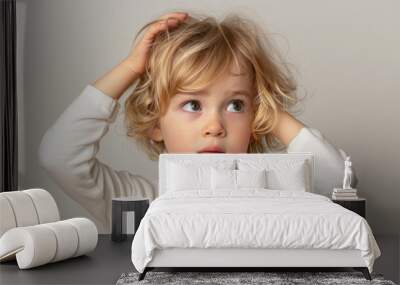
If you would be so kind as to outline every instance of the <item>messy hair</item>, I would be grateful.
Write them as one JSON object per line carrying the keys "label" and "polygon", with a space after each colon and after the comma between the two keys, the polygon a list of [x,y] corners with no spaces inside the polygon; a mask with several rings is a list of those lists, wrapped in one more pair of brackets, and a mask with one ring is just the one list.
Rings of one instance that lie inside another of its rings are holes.
{"label": "messy hair", "polygon": [[[280,56],[262,31],[256,24],[235,14],[229,14],[223,21],[219,22],[213,17],[194,17],[192,13],[188,18],[177,27],[157,34],[151,47],[146,64],[146,70],[137,80],[135,88],[125,101],[125,124],[127,128],[127,135],[135,139],[138,144],[146,153],[151,160],[157,160],[160,153],[166,152],[164,141],[159,142],[151,140],[149,135],[152,129],[159,125],[159,120],[165,113],[171,98],[177,93],[200,90],[211,83],[234,64],[251,73],[252,84],[254,90],[252,132],[247,153],[264,153],[285,148],[271,133],[277,123],[278,110],[287,111],[299,101],[296,95],[296,84],[286,64],[279,60]],[[147,24],[140,29],[135,38],[146,28],[159,20],[155,20]]]}

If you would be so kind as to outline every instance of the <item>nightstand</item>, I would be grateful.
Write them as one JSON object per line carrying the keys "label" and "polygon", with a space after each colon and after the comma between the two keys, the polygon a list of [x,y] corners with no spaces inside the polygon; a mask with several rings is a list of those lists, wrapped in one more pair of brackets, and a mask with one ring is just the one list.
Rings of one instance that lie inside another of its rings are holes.
{"label": "nightstand", "polygon": [[358,214],[364,218],[366,218],[366,199],[364,198],[357,198],[359,199],[349,200],[342,200],[332,199],[333,202],[338,204],[345,208],[350,210]]}
{"label": "nightstand", "polygon": [[136,232],[142,219],[144,216],[149,206],[149,198],[133,197],[122,197],[118,198],[112,198],[112,233],[111,235],[112,241],[122,241],[127,238],[127,234],[123,233],[124,224],[123,218],[124,212],[134,212],[134,230],[136,234]]}

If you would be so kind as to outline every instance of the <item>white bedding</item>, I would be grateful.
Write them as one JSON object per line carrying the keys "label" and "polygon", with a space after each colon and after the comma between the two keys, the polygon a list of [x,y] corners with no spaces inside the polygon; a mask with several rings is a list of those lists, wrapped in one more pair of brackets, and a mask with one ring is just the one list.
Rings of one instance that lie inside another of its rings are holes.
{"label": "white bedding", "polygon": [[172,247],[185,248],[191,247],[200,248],[281,248],[358,249],[370,272],[372,272],[375,259],[381,254],[368,223],[365,219],[351,211],[344,208],[322,195],[306,192],[250,188],[244,190],[236,191],[200,192],[195,190],[191,191],[167,192],[156,199],[152,202],[133,239],[131,256],[133,264],[138,271],[142,273],[146,265],[152,260],[154,248],[162,249]]}

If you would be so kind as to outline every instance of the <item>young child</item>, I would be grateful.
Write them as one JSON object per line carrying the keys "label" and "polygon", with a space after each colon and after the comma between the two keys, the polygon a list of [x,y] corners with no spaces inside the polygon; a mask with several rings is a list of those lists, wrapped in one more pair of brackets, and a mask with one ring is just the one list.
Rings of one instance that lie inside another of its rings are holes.
{"label": "young child", "polygon": [[110,71],[92,84],[88,85],[45,134],[39,149],[39,157],[42,166],[67,194],[84,207],[93,215],[102,231],[110,232],[111,202],[112,197],[135,196],[149,197],[151,201],[157,197],[157,181],[150,182],[144,177],[125,171],[116,171],[96,158],[101,138],[107,133],[110,124],[114,122],[120,106],[118,100],[131,84],[137,83],[133,92],[125,101],[125,121],[128,136],[133,137],[152,160],[157,160],[160,153],[189,153],[212,152],[239,153],[287,152],[313,152],[315,156],[315,187],[320,194],[329,195],[334,187],[340,185],[343,175],[345,152],[329,143],[318,130],[310,128],[292,116],[289,111],[298,101],[294,93],[296,86],[286,69],[278,65],[277,56],[260,29],[254,23],[232,14],[220,22],[211,17],[202,18],[190,16],[186,13],[169,13],[143,27],[138,34],[145,30],[144,35],[133,47],[129,55]]}

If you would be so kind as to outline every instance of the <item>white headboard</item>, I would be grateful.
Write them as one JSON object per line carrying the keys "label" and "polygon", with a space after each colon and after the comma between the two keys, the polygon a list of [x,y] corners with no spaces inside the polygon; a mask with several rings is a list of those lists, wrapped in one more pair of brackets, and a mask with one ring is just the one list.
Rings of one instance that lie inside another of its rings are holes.
{"label": "white headboard", "polygon": [[257,159],[273,160],[280,159],[284,159],[290,160],[294,159],[299,160],[304,160],[308,165],[310,170],[310,175],[309,179],[311,186],[311,192],[315,191],[314,190],[314,157],[312,152],[295,152],[291,153],[229,153],[231,154],[223,153],[208,154],[190,153],[175,153],[171,154],[167,153],[160,154],[159,159],[159,173],[158,194],[161,195],[166,192],[166,179],[167,171],[166,166],[168,161],[178,161],[187,160],[192,163],[197,164],[196,162],[203,165],[206,164],[212,164],[220,160],[228,161],[231,160],[233,161],[239,158],[248,160]]}

